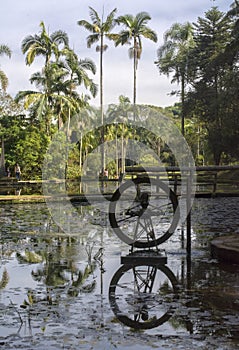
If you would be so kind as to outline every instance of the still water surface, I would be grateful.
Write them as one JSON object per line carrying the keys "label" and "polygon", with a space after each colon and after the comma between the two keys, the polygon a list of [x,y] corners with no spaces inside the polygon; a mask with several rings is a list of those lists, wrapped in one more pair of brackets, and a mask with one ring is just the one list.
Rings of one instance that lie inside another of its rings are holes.
{"label": "still water surface", "polygon": [[[0,220],[1,228],[0,245],[1,249],[0,282],[0,343],[1,349],[118,349],[221,349],[225,350],[238,349],[239,345],[239,267],[220,264],[210,256],[210,239],[221,234],[239,233],[238,198],[216,198],[214,199],[196,199],[192,210],[192,259],[187,259],[185,251],[186,237],[182,224],[172,237],[160,247],[167,258],[167,270],[156,269],[152,266],[141,266],[136,269],[122,268],[121,257],[129,254],[129,248],[117,238],[109,226],[107,216],[87,206],[78,207],[78,212],[83,224],[73,236],[66,237],[57,227],[51,219],[46,204],[0,204],[1,213]],[[135,279],[145,286],[147,276],[151,275],[150,283],[155,272],[155,282],[150,291],[142,295],[140,300],[132,300]]]}

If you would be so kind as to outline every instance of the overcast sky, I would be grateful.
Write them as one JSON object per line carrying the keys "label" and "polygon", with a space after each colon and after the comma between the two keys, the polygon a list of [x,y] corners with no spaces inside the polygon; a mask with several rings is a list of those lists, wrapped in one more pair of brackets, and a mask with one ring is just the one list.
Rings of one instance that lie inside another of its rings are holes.
{"label": "overcast sky", "polygon": [[[40,32],[39,24],[43,20],[50,34],[56,30],[63,30],[68,34],[71,46],[76,51],[80,58],[92,58],[98,67],[99,55],[95,50],[95,45],[90,50],[86,46],[86,38],[89,33],[83,28],[77,25],[77,21],[81,19],[89,20],[89,6],[93,7],[100,15],[104,12],[106,17],[116,6],[118,15],[130,14],[135,15],[139,12],[144,11],[148,12],[152,18],[147,25],[158,34],[158,42],[154,43],[149,40],[143,39],[143,52],[138,68],[137,103],[151,104],[163,106],[171,105],[178,100],[168,94],[177,87],[172,86],[168,78],[159,74],[154,62],[157,57],[157,50],[163,42],[163,34],[175,22],[183,23],[188,21],[194,22],[213,6],[217,6],[223,13],[228,11],[234,0],[115,0],[12,0],[0,0],[0,20],[1,32],[0,44],[7,44],[13,52],[10,60],[2,55],[0,59],[1,68],[9,78],[8,92],[14,97],[19,90],[34,89],[29,82],[31,74],[41,69],[43,62],[42,58],[37,58],[30,67],[25,65],[25,58],[21,51],[21,42],[26,36]],[[128,46],[115,48],[112,43],[106,43],[110,46],[104,55],[104,104],[117,103],[119,95],[123,94],[132,100],[133,80],[133,63],[128,56]],[[92,103],[99,105],[99,96]],[[98,73],[95,77],[95,82],[99,83]]]}

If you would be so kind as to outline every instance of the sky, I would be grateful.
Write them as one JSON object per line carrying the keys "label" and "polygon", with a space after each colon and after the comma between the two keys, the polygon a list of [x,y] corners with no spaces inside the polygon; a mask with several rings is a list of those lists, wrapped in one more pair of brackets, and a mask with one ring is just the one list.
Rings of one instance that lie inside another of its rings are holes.
{"label": "sky", "polygon": [[[40,32],[39,23],[43,21],[50,34],[57,30],[63,30],[68,34],[70,45],[78,55],[80,59],[91,58],[97,66],[97,73],[94,77],[94,81],[99,85],[99,55],[94,46],[87,48],[86,39],[89,33],[77,24],[78,20],[85,19],[89,21],[89,6],[93,7],[101,16],[104,10],[105,18],[114,8],[118,8],[116,16],[128,14],[135,15],[142,11],[148,12],[152,18],[147,25],[158,34],[158,43],[146,39],[142,40],[143,49],[137,72],[137,104],[144,104],[156,105],[164,107],[171,105],[178,101],[178,97],[169,95],[171,91],[177,89],[177,85],[172,85],[170,78],[160,74],[154,62],[157,58],[157,50],[163,43],[164,32],[169,29],[173,23],[196,22],[198,17],[204,17],[205,12],[213,6],[224,12],[228,11],[234,0],[114,0],[4,0],[0,0],[0,44],[7,44],[12,51],[11,60],[5,56],[0,56],[0,67],[5,73],[9,80],[8,92],[14,97],[19,90],[36,89],[29,82],[30,75],[42,69],[43,59],[38,57],[31,66],[26,66],[25,57],[21,51],[22,40],[29,35],[34,35]],[[115,48],[112,42],[107,42],[108,48],[104,55],[104,104],[118,103],[120,94],[129,97],[132,102],[133,90],[133,64],[128,55],[128,46],[119,47]],[[99,96],[92,100],[92,104],[99,105]]]}

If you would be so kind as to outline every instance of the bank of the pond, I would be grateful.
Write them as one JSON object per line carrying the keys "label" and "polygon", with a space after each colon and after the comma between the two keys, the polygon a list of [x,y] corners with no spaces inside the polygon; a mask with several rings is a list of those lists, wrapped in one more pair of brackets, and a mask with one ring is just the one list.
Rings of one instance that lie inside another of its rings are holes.
{"label": "bank of the pond", "polygon": [[21,202],[30,203],[44,203],[46,198],[42,195],[4,195],[0,195],[0,202],[2,203],[6,202],[7,203],[23,203]]}
{"label": "bank of the pond", "polygon": [[[60,196],[56,196],[52,197],[38,194],[33,194],[31,195],[0,195],[0,202],[2,203],[6,202],[7,203],[43,203],[47,201],[45,200],[49,200],[57,202],[57,201],[61,201],[63,197],[59,195]],[[100,194],[97,195],[89,194],[88,193],[86,197],[83,193],[82,195],[76,195],[68,196],[68,197],[72,203],[83,203],[87,202],[94,201],[98,201],[102,200],[102,195]],[[104,193],[103,196],[108,200],[112,197],[112,193]]]}
{"label": "bank of the pond", "polygon": [[211,241],[211,250],[213,257],[219,260],[219,261],[231,263],[235,264],[239,264],[239,234],[232,234],[234,235],[230,235],[218,237]]}

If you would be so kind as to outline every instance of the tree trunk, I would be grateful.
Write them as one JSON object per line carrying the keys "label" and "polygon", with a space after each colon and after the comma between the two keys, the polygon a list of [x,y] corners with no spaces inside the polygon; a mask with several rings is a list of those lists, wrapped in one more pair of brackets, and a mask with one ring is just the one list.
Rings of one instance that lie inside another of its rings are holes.
{"label": "tree trunk", "polygon": [[134,52],[133,69],[133,76],[134,74],[133,79],[133,103],[135,106],[136,102],[136,78],[137,62],[137,47],[136,38],[134,38]]}
{"label": "tree trunk", "polygon": [[100,51],[100,101],[101,119],[101,124],[102,128],[101,133],[101,158],[102,174],[105,168],[105,159],[104,140],[105,131],[104,128],[104,119],[103,100],[103,49],[104,51],[103,42],[103,33],[101,34]]}
{"label": "tree trunk", "polygon": [[0,166],[0,177],[6,176],[5,175],[5,157],[4,142],[3,138],[2,137],[1,147],[1,151]]}
{"label": "tree trunk", "polygon": [[181,120],[181,130],[183,137],[185,134],[185,77],[183,72],[181,80],[181,101],[182,105]]}

